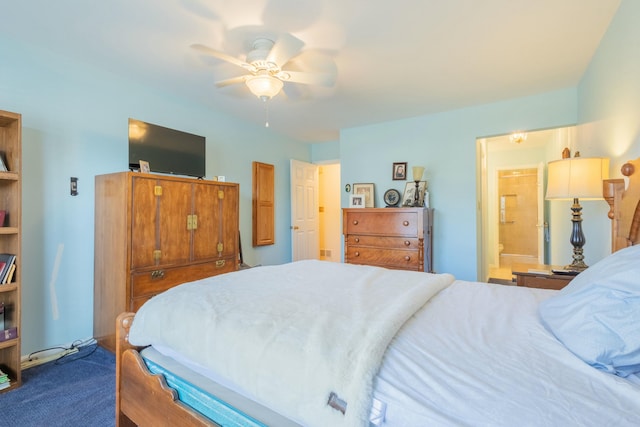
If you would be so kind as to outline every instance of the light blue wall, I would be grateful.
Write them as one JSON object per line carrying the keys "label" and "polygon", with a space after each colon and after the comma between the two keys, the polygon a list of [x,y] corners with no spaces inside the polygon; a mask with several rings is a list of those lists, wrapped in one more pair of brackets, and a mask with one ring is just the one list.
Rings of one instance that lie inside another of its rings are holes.
{"label": "light blue wall", "polygon": [[312,145],[311,150],[312,161],[315,163],[331,162],[332,161],[339,160],[340,152],[340,141],[332,141],[330,142],[316,143]]}
{"label": "light blue wall", "polygon": [[[519,129],[539,129],[563,126],[576,122],[576,89],[567,89],[546,94],[426,116],[343,130],[341,134],[340,154],[342,183],[375,183],[376,206],[384,206],[382,196],[387,189],[395,188],[403,192],[405,181],[392,181],[391,171],[393,162],[408,162],[410,179],[411,167],[417,165],[425,166],[431,205],[435,210],[434,239],[434,269],[438,272],[451,272],[459,279],[476,280],[477,275],[476,222],[476,138],[504,134]],[[342,206],[348,206],[348,193],[343,193]]]}
{"label": "light blue wall", "polygon": [[[23,118],[23,288],[22,354],[92,336],[93,310],[93,260],[94,175],[127,170],[128,163],[127,119],[131,117],[206,136],[207,140],[207,176],[226,175],[227,181],[240,182],[240,225],[245,262],[251,265],[290,262],[289,213],[290,209],[289,158],[310,161],[310,146],[277,135],[263,127],[245,123],[167,94],[163,94],[114,75],[66,59],[4,37],[0,41],[0,109],[21,113]],[[276,175],[276,245],[254,249],[251,245],[251,161],[275,164]],[[79,197],[69,196],[69,179],[72,175],[79,178]],[[58,276],[52,278],[57,256],[60,261]],[[56,319],[54,304],[59,314]]]}
{"label": "light blue wall", "polygon": [[578,117],[580,124],[578,138],[584,146],[597,151],[599,155],[611,157],[612,174],[620,178],[620,166],[626,161],[640,156],[640,24],[640,2],[632,0],[623,0],[588,69],[579,85]]}
{"label": "light blue wall", "polygon": [[[621,178],[620,168],[626,161],[640,157],[640,27],[638,23],[640,19],[640,3],[636,0],[623,0],[611,24],[578,87],[578,130],[577,141],[582,152],[591,155],[611,158],[610,177]],[[587,244],[586,248],[600,248],[599,259],[610,253],[610,222],[605,218],[609,207],[604,201],[584,203],[583,222],[602,222],[602,226],[586,234]],[[601,246],[599,242],[608,242]]]}

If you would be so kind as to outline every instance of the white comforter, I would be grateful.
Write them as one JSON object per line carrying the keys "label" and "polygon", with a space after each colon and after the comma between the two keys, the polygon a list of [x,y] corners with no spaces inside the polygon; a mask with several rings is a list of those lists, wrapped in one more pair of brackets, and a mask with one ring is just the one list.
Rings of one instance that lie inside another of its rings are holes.
{"label": "white comforter", "polygon": [[640,426],[640,385],[634,384],[638,377],[626,379],[595,369],[573,355],[540,323],[536,308],[541,301],[554,295],[556,291],[460,281],[456,281],[431,300],[411,319],[404,325],[390,345],[374,384],[374,396],[387,404],[385,426],[402,427],[443,426],[517,426],[526,427],[587,426]]}
{"label": "white comforter", "polygon": [[[244,393],[277,411],[307,426],[362,426],[367,425],[372,396],[372,383],[388,344],[401,326],[434,295],[453,282],[453,276],[446,274],[439,275],[405,271],[394,271],[373,267],[315,261],[301,261],[284,265],[251,269],[181,285],[153,298],[138,311],[130,332],[129,341],[135,345],[151,345],[167,348],[226,378]],[[348,405],[345,415],[326,404],[332,392]]]}

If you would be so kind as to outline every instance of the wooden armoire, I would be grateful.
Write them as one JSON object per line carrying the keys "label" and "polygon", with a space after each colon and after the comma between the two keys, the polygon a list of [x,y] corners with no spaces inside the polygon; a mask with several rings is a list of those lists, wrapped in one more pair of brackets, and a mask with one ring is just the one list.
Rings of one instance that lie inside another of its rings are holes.
{"label": "wooden armoire", "polygon": [[94,338],[105,348],[115,352],[115,323],[117,315],[124,311],[137,311],[143,303],[156,294],[182,283],[237,270],[239,254],[239,184],[132,172],[123,172],[96,176],[95,183]]}

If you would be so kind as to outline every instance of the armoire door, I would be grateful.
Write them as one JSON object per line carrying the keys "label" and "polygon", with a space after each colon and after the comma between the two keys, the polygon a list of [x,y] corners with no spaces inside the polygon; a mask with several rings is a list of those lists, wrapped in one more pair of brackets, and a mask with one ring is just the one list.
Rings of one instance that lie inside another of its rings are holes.
{"label": "armoire door", "polygon": [[219,206],[220,224],[221,222],[219,238],[223,246],[223,250],[221,256],[227,258],[234,258],[238,253],[239,235],[238,231],[239,225],[239,187],[236,185],[232,186],[226,186],[222,189],[224,192],[224,198],[220,200],[221,206]]}
{"label": "armoire door", "polygon": [[[238,191],[237,186],[205,185],[194,185],[193,213],[197,218],[197,228],[193,230],[193,261],[200,261],[232,257],[236,252],[237,243],[238,203]],[[237,224],[232,226],[229,224]]]}
{"label": "armoire door", "polygon": [[188,262],[190,257],[190,230],[188,230],[188,216],[191,212],[191,184],[182,182],[142,177],[134,177],[132,185],[132,198],[131,269],[137,269],[156,266],[169,266]]}

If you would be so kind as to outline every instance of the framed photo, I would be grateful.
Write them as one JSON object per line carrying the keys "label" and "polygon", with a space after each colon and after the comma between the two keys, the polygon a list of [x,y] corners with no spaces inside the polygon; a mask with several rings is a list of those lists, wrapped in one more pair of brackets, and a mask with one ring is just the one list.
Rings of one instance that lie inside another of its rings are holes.
{"label": "framed photo", "polygon": [[143,173],[150,173],[150,166],[148,161],[141,160],[139,161],[140,167],[140,172]]}
{"label": "framed photo", "polygon": [[404,192],[402,200],[402,206],[409,207],[424,207],[424,198],[427,186],[427,181],[420,181],[418,189],[419,193],[418,198],[418,205],[415,204],[415,191],[416,189],[415,182],[410,182],[406,183]]}
{"label": "framed photo", "polygon": [[374,207],[374,183],[353,183],[353,194],[356,195],[360,194],[365,196],[365,207],[370,208]]}
{"label": "framed photo", "polygon": [[365,195],[363,194],[353,194],[351,195],[350,196],[350,200],[349,207],[352,208],[364,208],[365,206]]}
{"label": "framed photo", "polygon": [[406,180],[407,178],[407,162],[395,162],[394,164],[393,162],[392,179],[395,180]]}

